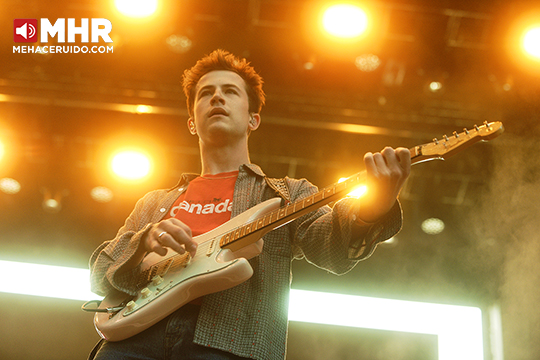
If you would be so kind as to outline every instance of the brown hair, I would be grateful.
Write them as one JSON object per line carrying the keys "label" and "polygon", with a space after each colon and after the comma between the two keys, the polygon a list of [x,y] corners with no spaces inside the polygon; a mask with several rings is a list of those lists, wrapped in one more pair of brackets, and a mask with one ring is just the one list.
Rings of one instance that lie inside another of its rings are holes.
{"label": "brown hair", "polygon": [[193,110],[195,98],[195,89],[198,82],[205,74],[215,70],[226,70],[235,72],[242,77],[246,84],[246,90],[249,102],[249,112],[260,113],[265,101],[265,95],[262,87],[263,83],[263,79],[255,70],[246,59],[241,59],[224,50],[218,49],[207,55],[198,61],[192,68],[184,71],[183,78],[183,89],[187,99],[188,114],[193,117]]}

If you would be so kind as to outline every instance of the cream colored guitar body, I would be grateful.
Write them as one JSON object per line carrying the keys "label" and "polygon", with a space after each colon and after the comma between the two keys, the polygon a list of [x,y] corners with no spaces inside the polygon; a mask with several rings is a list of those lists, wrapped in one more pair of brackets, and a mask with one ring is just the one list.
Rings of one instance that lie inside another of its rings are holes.
{"label": "cream colored guitar body", "polygon": [[237,216],[215,229],[194,238],[199,245],[196,255],[192,258],[187,255],[181,255],[171,250],[163,257],[153,253],[147,255],[142,264],[141,272],[148,271],[152,274],[150,282],[132,299],[120,292],[107,296],[100,305],[100,309],[123,308],[119,311],[97,312],[94,318],[94,324],[101,337],[109,341],[119,341],[130,337],[153,325],[182,306],[199,297],[231,288],[249,279],[254,272],[248,260],[262,252],[263,242],[261,232],[252,234],[253,238],[248,240],[252,244],[234,252],[220,247],[219,240],[221,236],[280,207],[281,198],[274,198],[260,204]]}

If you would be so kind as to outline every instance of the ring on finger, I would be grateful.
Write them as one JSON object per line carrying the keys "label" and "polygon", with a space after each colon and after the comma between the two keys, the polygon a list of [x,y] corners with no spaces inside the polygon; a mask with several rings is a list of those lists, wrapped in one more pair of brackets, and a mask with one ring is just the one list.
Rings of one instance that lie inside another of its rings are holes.
{"label": "ring on finger", "polygon": [[165,231],[161,232],[158,236],[158,240],[161,240],[161,238],[164,234],[168,234],[166,233],[168,232]]}

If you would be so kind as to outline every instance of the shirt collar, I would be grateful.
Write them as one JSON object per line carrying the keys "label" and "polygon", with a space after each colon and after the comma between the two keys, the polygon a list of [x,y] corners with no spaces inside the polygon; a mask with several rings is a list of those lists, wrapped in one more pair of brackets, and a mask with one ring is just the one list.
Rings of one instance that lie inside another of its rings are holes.
{"label": "shirt collar", "polygon": [[[265,173],[262,170],[259,166],[255,164],[250,163],[248,164],[244,164],[239,167],[239,173],[246,172],[251,173],[258,176],[262,177],[266,177]],[[168,192],[178,188],[186,185],[195,178],[201,175],[194,173],[183,173],[178,183],[173,187],[168,189]]]}

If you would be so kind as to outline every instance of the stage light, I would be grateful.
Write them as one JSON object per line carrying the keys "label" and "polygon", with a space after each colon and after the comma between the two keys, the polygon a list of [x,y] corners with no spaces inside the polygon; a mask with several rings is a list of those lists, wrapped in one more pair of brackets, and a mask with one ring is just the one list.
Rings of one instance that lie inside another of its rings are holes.
{"label": "stage light", "polygon": [[52,213],[56,213],[60,211],[62,207],[61,204],[58,200],[54,199],[45,199],[42,204],[43,209],[47,212]]}
{"label": "stage light", "polygon": [[[367,193],[367,189],[368,190],[366,185],[357,185],[359,186],[353,188],[347,195],[347,196],[357,198],[359,198],[363,196]],[[347,180],[349,178],[340,178],[338,181],[338,183],[340,183]]]}
{"label": "stage light", "polygon": [[427,234],[434,235],[439,234],[444,230],[445,226],[444,222],[440,219],[436,218],[431,218],[424,220],[421,225],[422,230]]}
{"label": "stage light", "polygon": [[435,93],[436,92],[440,91],[442,88],[442,83],[437,81],[434,81],[430,83],[429,86],[430,91]]}
{"label": "stage light", "polygon": [[514,16],[511,24],[510,24],[506,38],[506,50],[508,55],[508,59],[516,65],[522,71],[537,78],[540,74],[540,8],[536,7],[531,9],[523,9],[521,13]]}
{"label": "stage light", "polygon": [[145,105],[141,104],[140,105],[136,105],[135,109],[135,113],[140,114],[149,114],[153,112],[153,107],[149,105]]}
{"label": "stage light", "polygon": [[0,273],[5,274],[15,274],[12,276],[4,276],[0,277],[0,292],[47,297],[76,300],[85,300],[101,298],[91,292],[89,284],[89,270],[56,266],[6,261],[0,260]]}
{"label": "stage light", "polygon": [[98,187],[94,187],[91,191],[91,198],[97,202],[104,203],[110,202],[113,198],[113,194],[112,190],[102,186],[96,186]]}
{"label": "stage light", "polygon": [[47,188],[42,188],[41,192],[43,193],[44,198],[42,204],[42,208],[47,212],[53,214],[58,213],[62,208],[62,199],[69,194],[69,190],[57,191],[53,196],[51,191]]}
{"label": "stage light", "polygon": [[483,342],[482,313],[480,308],[407,301],[375,298],[299,290],[292,289],[290,296],[289,320],[322,324],[416,333],[438,335],[439,360],[483,360]]}
{"label": "stage light", "polygon": [[20,183],[16,180],[11,178],[3,178],[1,179],[0,180],[0,191],[1,191],[7,194],[15,194],[21,191],[21,187]]}
{"label": "stage light", "polygon": [[536,59],[540,61],[540,25],[536,25],[530,29],[526,31],[526,32],[523,38],[523,47],[526,53]]}
{"label": "stage light", "polygon": [[143,179],[149,175],[152,167],[150,159],[148,156],[139,150],[124,150],[116,153],[111,160],[111,168],[114,174],[122,179],[129,180],[139,180]]}
{"label": "stage light", "polygon": [[182,35],[178,35],[172,34],[174,35],[170,35],[166,40],[166,43],[171,51],[181,54],[188,52],[192,47],[193,43],[191,39],[189,37]]}
{"label": "stage light", "polygon": [[325,10],[322,19],[322,23],[323,27],[327,33],[338,38],[349,39],[356,38],[363,34],[367,30],[368,24],[368,18],[364,10],[357,6],[350,4],[337,4],[329,7]]}
{"label": "stage light", "polygon": [[115,5],[118,11],[124,15],[130,17],[136,18],[140,18],[147,17],[152,15],[156,12],[158,5],[158,0],[115,0]]}
{"label": "stage light", "polygon": [[314,62],[308,61],[304,63],[303,66],[304,69],[310,71],[308,70],[313,70],[315,66]]}
{"label": "stage light", "polygon": [[[357,296],[291,289],[289,300],[289,320],[302,322],[382,330],[438,335],[438,360],[483,360],[483,341],[482,312],[479,308]],[[67,299],[80,301],[99,300],[103,298],[90,292],[90,272],[85,269],[4,261],[0,260],[0,272],[4,274],[17,274],[17,276],[0,276],[0,292]]]}
{"label": "stage light", "polygon": [[367,192],[367,186],[363,185],[358,187],[357,187],[351,191],[348,195],[348,196],[358,198],[363,197]]}
{"label": "stage light", "polygon": [[355,59],[355,64],[358,69],[365,72],[370,72],[375,70],[380,66],[381,62],[381,61],[378,56],[377,56],[373,54],[367,54],[359,56]]}

